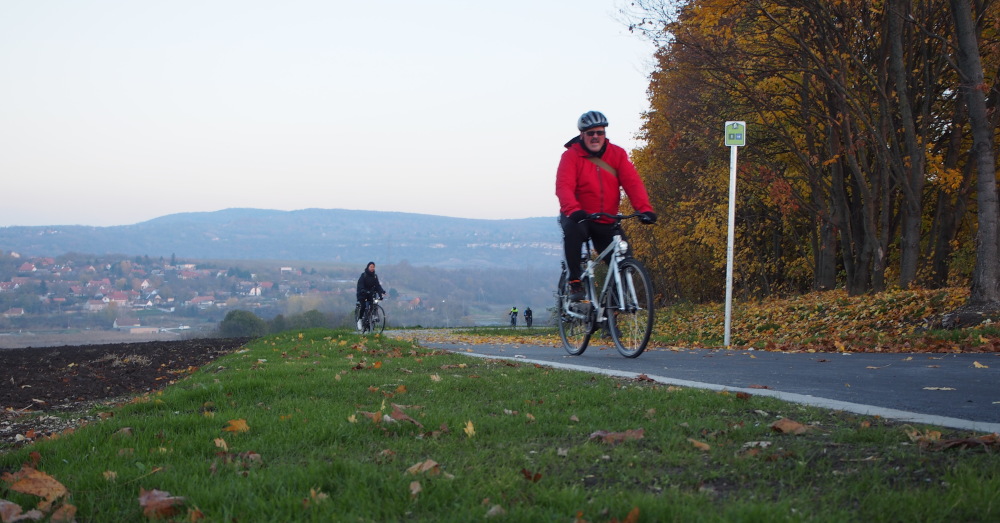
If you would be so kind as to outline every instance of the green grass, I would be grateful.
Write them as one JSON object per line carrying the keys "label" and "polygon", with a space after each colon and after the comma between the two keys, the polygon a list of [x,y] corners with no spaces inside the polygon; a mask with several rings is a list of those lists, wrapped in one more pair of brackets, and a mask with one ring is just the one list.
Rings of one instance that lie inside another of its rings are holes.
{"label": "green grass", "polygon": [[[346,331],[310,330],[266,337],[163,390],[117,408],[114,416],[65,436],[0,454],[0,469],[10,473],[37,459],[37,468],[67,487],[79,521],[145,521],[138,493],[154,489],[185,498],[176,521],[190,521],[195,510],[209,521],[624,521],[637,509],[637,521],[983,521],[1000,519],[1000,456],[968,450],[931,451],[912,443],[907,431],[929,427],[904,427],[879,419],[807,407],[767,398],[680,388],[428,350],[382,337],[363,338]],[[776,433],[770,425],[782,417],[813,427],[802,435]],[[0,495],[26,509],[36,507],[39,498],[15,492],[3,481]],[[633,435],[643,434],[612,445],[590,437],[596,431]],[[429,459],[438,464],[427,472],[409,473],[408,469]],[[246,432],[227,432],[232,420],[246,420]],[[763,441],[770,445],[751,451],[750,443]],[[388,420],[398,404],[400,421]]]}
{"label": "green grass", "polygon": [[506,336],[529,337],[543,337],[547,336],[558,335],[557,328],[549,326],[540,326],[536,325],[530,328],[521,325],[516,328],[512,328],[508,326],[483,326],[451,329],[454,333],[482,336]]}

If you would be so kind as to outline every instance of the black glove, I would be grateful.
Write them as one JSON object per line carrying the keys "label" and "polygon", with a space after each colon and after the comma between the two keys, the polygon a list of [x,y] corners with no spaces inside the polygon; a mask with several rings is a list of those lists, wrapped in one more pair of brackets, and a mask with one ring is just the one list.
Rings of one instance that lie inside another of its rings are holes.
{"label": "black glove", "polygon": [[651,211],[643,212],[641,218],[640,216],[640,221],[644,224],[652,224],[656,223],[657,219],[657,215]]}
{"label": "black glove", "polygon": [[577,210],[579,211],[575,211],[569,215],[569,219],[574,222],[578,223],[583,221],[590,217],[588,213],[582,210]]}

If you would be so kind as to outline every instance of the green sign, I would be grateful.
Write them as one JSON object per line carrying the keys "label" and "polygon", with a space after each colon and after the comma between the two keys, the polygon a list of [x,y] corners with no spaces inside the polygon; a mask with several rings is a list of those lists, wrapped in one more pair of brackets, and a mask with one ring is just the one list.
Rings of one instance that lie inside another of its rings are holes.
{"label": "green sign", "polygon": [[745,146],[746,140],[746,124],[742,121],[727,121],[725,124],[725,146]]}

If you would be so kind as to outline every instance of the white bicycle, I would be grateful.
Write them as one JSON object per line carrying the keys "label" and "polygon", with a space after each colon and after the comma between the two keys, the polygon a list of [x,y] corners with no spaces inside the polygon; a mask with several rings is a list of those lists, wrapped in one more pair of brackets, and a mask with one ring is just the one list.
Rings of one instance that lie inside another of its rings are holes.
{"label": "white bicycle", "polygon": [[[642,217],[639,213],[629,215],[615,215],[604,213],[591,214],[587,219],[594,219],[603,216],[615,219],[616,232],[610,245],[594,259],[587,259],[580,280],[586,294],[583,300],[576,302],[569,300],[570,294],[566,261],[562,265],[563,271],[558,285],[557,300],[559,315],[559,330],[565,350],[572,355],[580,355],[585,351],[593,334],[606,325],[618,351],[625,357],[632,358],[638,357],[646,348],[651,334],[654,321],[653,288],[648,272],[642,263],[629,255],[628,246],[618,227],[622,220]],[[595,268],[604,258],[608,260],[608,272],[599,295],[595,285]],[[589,239],[585,244],[589,253],[593,245]]]}

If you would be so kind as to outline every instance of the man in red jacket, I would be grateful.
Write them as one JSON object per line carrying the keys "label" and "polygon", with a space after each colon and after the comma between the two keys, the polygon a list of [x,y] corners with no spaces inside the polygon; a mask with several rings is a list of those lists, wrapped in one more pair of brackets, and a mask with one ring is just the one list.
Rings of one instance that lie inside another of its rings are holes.
{"label": "man in red jacket", "polygon": [[613,220],[606,218],[587,220],[588,215],[599,212],[618,214],[622,187],[633,208],[643,214],[642,223],[655,224],[656,218],[643,183],[624,149],[609,142],[606,137],[607,119],[601,112],[590,111],[580,116],[577,126],[580,134],[565,144],[566,149],[561,156],[556,178],[556,192],[560,205],[560,221],[564,234],[564,249],[569,271],[570,297],[573,301],[582,300],[585,294],[580,282],[581,268],[579,263],[583,242],[592,238],[596,249],[601,252],[611,243],[615,230]]}

